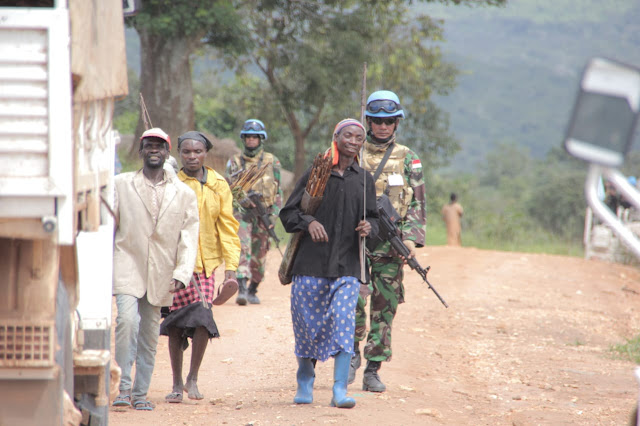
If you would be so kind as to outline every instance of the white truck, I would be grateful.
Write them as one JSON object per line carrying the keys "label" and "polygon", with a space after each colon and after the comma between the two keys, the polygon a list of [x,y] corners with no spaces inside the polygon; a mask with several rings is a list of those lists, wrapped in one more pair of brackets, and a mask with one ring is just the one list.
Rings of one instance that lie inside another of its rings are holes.
{"label": "white truck", "polygon": [[114,101],[128,93],[122,0],[17,0],[0,2],[0,278],[0,425],[18,425],[107,424],[109,401],[112,254],[114,226],[109,207],[112,201],[116,133],[112,128]]}

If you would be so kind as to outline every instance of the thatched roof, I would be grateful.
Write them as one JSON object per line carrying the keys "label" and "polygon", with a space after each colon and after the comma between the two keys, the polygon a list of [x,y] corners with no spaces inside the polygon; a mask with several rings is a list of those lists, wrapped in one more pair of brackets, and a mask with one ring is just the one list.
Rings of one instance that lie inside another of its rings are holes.
{"label": "thatched roof", "polygon": [[235,141],[229,138],[219,139],[212,135],[207,133],[204,133],[207,138],[212,142],[213,147],[209,152],[204,164],[224,175],[227,162],[232,156],[241,152],[241,149],[237,146]]}

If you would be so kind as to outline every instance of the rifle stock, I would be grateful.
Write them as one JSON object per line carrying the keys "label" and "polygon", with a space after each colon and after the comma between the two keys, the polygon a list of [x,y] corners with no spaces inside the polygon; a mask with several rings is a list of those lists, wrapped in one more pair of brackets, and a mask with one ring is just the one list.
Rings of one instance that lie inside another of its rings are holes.
{"label": "rifle stock", "polygon": [[255,207],[250,207],[249,210],[259,222],[261,222],[266,229],[270,237],[275,241],[278,248],[280,251],[280,241],[271,222],[270,216],[265,207],[262,201],[262,194],[255,192],[251,192],[247,195]]}

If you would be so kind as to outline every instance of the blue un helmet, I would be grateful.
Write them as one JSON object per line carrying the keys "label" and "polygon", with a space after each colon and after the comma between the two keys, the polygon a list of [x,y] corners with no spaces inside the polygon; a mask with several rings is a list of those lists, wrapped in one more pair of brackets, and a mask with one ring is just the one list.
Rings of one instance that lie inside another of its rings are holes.
{"label": "blue un helmet", "polygon": [[262,121],[255,119],[248,119],[244,123],[240,133],[240,137],[244,139],[245,135],[259,135],[262,140],[267,140],[267,133],[264,125]]}
{"label": "blue un helmet", "polygon": [[368,98],[365,112],[365,116],[370,117],[398,117],[405,118],[403,110],[398,97],[395,93],[387,90],[381,90],[372,93]]}

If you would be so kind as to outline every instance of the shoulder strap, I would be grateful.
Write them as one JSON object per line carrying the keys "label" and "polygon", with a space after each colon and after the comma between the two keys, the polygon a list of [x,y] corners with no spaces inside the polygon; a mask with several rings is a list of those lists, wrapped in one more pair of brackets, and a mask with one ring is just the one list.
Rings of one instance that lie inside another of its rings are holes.
{"label": "shoulder strap", "polygon": [[[245,159],[243,154],[240,154],[240,158],[242,170],[244,170],[246,167],[246,159]],[[261,167],[264,156],[264,150],[263,150],[259,159],[257,166],[258,170]]]}
{"label": "shoulder strap", "polygon": [[373,176],[374,183],[375,182],[376,182],[382,172],[384,167],[386,163],[390,157],[395,146],[395,143],[392,143],[388,148],[384,155]]}

